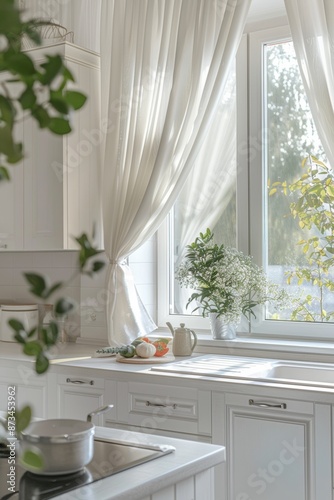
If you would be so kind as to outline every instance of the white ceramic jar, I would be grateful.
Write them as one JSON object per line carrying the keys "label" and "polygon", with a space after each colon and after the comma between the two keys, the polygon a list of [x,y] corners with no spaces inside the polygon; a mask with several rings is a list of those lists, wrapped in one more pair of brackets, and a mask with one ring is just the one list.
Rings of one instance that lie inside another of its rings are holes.
{"label": "white ceramic jar", "polygon": [[12,328],[8,325],[8,320],[12,319],[16,319],[22,323],[27,331],[38,325],[38,308],[37,304],[11,304],[9,305],[1,305],[0,338],[1,341],[14,342],[14,332]]}

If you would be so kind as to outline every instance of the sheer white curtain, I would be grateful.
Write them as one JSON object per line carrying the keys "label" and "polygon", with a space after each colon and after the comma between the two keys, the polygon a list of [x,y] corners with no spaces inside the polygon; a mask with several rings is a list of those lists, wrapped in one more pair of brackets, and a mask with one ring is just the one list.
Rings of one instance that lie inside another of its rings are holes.
{"label": "sheer white curtain", "polygon": [[285,4],[299,65],[312,114],[329,163],[334,169],[334,0],[285,0]]}
{"label": "sheer white curtain", "polygon": [[[174,206],[174,243],[175,269],[179,266],[186,252],[186,246],[192,242],[200,232],[204,232],[208,226],[212,230],[221,217],[236,189],[236,88],[235,71],[232,71],[225,88],[223,97],[212,122],[205,140],[195,162],[192,170],[186,181]],[[175,309],[177,313],[189,313],[186,304],[192,289],[176,286],[174,292]]]}
{"label": "sheer white curtain", "polygon": [[126,343],[141,334],[146,334],[155,329],[155,325],[140,301],[129,268],[123,260],[153,235],[173,205],[199,153],[208,128],[213,120],[227,79],[229,67],[236,53],[251,0],[103,0],[101,18],[101,62],[103,126],[106,133],[103,146],[102,187],[102,203],[105,250],[110,262],[107,274],[109,298],[107,306],[108,336],[111,344]]}

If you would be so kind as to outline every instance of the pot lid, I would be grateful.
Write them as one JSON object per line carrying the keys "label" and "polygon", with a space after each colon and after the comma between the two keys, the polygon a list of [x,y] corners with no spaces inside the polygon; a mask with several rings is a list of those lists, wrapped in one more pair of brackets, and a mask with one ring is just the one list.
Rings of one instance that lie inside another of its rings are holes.
{"label": "pot lid", "polygon": [[65,443],[78,441],[95,434],[95,425],[90,422],[72,419],[50,419],[32,423],[22,434],[23,440],[33,443]]}

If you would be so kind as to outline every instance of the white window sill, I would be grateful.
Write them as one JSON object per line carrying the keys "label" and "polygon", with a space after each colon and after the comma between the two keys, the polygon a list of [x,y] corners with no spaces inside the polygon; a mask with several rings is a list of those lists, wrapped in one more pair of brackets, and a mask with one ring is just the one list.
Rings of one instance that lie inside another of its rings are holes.
{"label": "white window sill", "polygon": [[206,353],[218,353],[234,355],[240,355],[262,357],[285,359],[292,359],[310,361],[333,362],[334,358],[334,343],[325,341],[292,340],[267,338],[243,337],[240,336],[233,340],[214,340],[202,335],[198,335],[198,342],[196,351]]}
{"label": "white window sill", "polygon": [[[239,335],[235,340],[214,340],[207,334],[198,332],[197,335],[198,340],[195,352],[200,353],[218,354],[240,356],[273,358],[278,359],[292,359],[304,361],[325,362],[334,363],[334,342],[324,341],[294,340],[254,337],[245,336]],[[170,336],[170,332],[163,328],[160,328],[154,332],[154,336]]]}

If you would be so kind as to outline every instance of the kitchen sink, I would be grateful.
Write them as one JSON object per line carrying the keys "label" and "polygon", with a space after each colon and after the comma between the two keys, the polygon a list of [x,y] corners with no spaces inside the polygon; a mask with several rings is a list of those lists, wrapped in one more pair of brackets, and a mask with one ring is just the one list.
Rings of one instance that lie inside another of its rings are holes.
{"label": "kitchen sink", "polygon": [[193,357],[180,361],[152,367],[150,371],[158,372],[162,372],[186,374],[196,376],[203,376],[229,378],[252,378],[255,374],[268,372],[272,366],[271,360],[264,360],[252,358],[248,358],[233,356],[205,355],[203,356]]}
{"label": "kitchen sink", "polygon": [[327,365],[320,363],[296,363],[277,361],[279,362],[273,362],[271,367],[260,368],[258,372],[253,374],[256,379],[262,379],[268,381],[275,381],[275,380],[288,383],[295,382],[308,385],[320,384],[321,385],[334,385],[334,365]]}
{"label": "kitchen sink", "polygon": [[244,379],[260,381],[303,385],[324,386],[330,386],[334,387],[334,364],[317,363],[286,361],[267,360],[258,358],[249,358],[214,355],[204,355],[161,366],[152,367],[150,371],[190,375],[200,377],[231,378]]}

